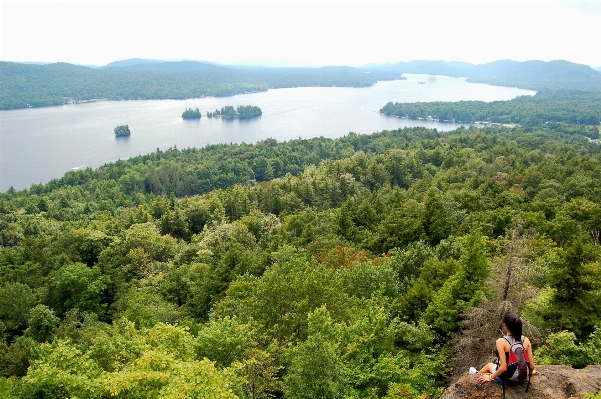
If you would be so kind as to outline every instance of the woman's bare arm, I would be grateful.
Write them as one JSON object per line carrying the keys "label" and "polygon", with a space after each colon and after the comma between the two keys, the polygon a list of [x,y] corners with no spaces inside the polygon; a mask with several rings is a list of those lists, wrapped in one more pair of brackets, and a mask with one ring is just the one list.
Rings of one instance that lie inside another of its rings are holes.
{"label": "woman's bare arm", "polygon": [[507,369],[507,361],[505,353],[506,353],[506,344],[508,345],[507,339],[501,338],[496,341],[496,346],[499,358],[499,366],[497,370],[491,376],[491,380],[504,374]]}
{"label": "woman's bare arm", "polygon": [[478,380],[481,384],[489,382],[502,375],[507,369],[507,361],[505,353],[506,353],[506,346],[510,344],[503,338],[501,338],[496,341],[496,345],[497,351],[499,355],[499,365],[498,369],[489,375],[483,375],[478,378]]}
{"label": "woman's bare arm", "polygon": [[531,374],[536,374],[539,372],[535,369],[535,365],[534,363],[532,345],[528,338],[526,337],[524,341],[524,345],[527,351],[529,360],[529,369]]}

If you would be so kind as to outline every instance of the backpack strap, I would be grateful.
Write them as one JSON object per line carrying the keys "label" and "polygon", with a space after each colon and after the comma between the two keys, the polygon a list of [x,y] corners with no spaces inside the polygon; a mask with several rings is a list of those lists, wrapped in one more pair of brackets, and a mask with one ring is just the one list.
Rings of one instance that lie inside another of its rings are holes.
{"label": "backpack strap", "polygon": [[[532,373],[531,373],[529,369],[528,372],[528,381],[525,391],[527,394],[530,384],[530,382]],[[523,342],[525,338],[523,335],[522,338],[521,336]],[[529,358],[529,362],[531,361]]]}
{"label": "backpack strap", "polygon": [[[516,340],[513,336],[507,335],[503,337],[509,342],[510,346],[510,350],[513,350],[513,346],[514,344],[519,343],[523,346],[523,342],[525,339],[524,335],[521,336],[521,340]],[[527,393],[529,389],[531,380],[531,375],[532,375],[529,370],[528,373],[528,380],[525,391]],[[505,384],[503,379],[503,399],[505,399]]]}
{"label": "backpack strap", "polygon": [[518,340],[514,337],[510,335],[505,335],[504,337],[508,342],[510,345],[510,347],[517,343],[521,343],[523,344],[524,337],[522,334],[521,340]]}

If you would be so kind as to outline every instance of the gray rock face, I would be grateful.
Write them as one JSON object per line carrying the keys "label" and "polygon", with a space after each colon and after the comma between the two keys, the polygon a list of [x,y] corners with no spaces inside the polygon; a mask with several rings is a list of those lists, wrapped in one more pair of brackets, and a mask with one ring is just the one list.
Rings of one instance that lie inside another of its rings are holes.
{"label": "gray rock face", "polygon": [[[564,366],[537,366],[539,374],[532,376],[529,391],[525,393],[525,386],[512,386],[506,387],[506,399],[563,399],[582,398],[583,393],[595,394],[601,392],[601,365],[595,365],[579,370]],[[502,387],[500,383],[494,382],[482,385],[477,382],[478,375],[468,375],[461,378],[444,391],[440,399],[502,399]]]}

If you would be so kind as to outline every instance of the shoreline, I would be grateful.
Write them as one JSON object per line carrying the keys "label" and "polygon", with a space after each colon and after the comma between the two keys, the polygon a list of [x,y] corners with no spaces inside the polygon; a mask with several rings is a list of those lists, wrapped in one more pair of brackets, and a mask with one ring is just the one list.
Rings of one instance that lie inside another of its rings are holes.
{"label": "shoreline", "polygon": [[[205,95],[197,97],[179,98],[168,97],[156,98],[114,99],[104,97],[100,97],[91,99],[77,100],[71,97],[65,97],[63,104],[51,104],[47,105],[33,106],[28,103],[24,107],[6,108],[0,108],[0,112],[14,110],[43,108],[92,103],[107,101],[136,101],[159,100],[172,100],[176,101],[209,98],[216,98],[231,97],[244,94],[264,93],[270,90],[298,88],[331,88],[368,88],[373,86],[380,82],[386,82],[404,80],[408,80],[406,76],[402,76],[399,78],[378,80],[367,86],[336,86],[308,85],[276,87],[268,87],[264,90],[255,90],[245,91],[224,95]],[[457,79],[465,79],[466,83],[475,84],[486,84],[492,86],[503,87],[522,90],[528,90],[534,92],[533,96],[539,93],[537,90],[530,89],[513,86],[508,86],[496,85],[491,83],[481,82],[470,82],[468,77],[461,77],[446,75],[435,75],[419,73],[404,73],[401,75],[416,75],[439,76]],[[454,122],[457,123],[476,123],[474,122]]]}
{"label": "shoreline", "polygon": [[446,120],[442,120],[434,118],[425,118],[421,117],[417,118],[411,118],[404,116],[391,115],[387,115],[381,112],[382,115],[389,117],[393,117],[401,119],[411,120],[428,121],[432,121],[442,123],[465,124],[471,124],[488,126],[492,126],[514,128],[522,125],[516,124],[511,123],[509,124],[505,124],[496,122],[484,121],[464,121]]}

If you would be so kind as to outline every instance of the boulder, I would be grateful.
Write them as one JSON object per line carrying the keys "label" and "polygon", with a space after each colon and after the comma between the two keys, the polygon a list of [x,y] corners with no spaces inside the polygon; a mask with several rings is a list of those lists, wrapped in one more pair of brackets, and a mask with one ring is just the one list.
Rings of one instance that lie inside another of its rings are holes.
{"label": "boulder", "polygon": [[[532,376],[529,391],[525,392],[526,385],[506,386],[506,399],[560,399],[583,398],[582,393],[596,394],[601,392],[601,365],[595,365],[580,369],[574,369],[567,366],[537,366],[538,374]],[[466,375],[446,389],[440,399],[502,399],[502,385],[497,382],[478,384],[478,375]]]}

